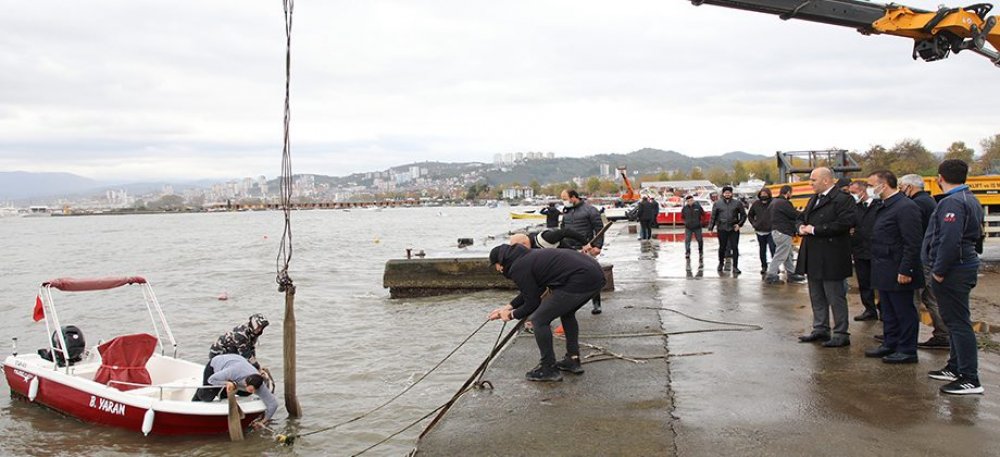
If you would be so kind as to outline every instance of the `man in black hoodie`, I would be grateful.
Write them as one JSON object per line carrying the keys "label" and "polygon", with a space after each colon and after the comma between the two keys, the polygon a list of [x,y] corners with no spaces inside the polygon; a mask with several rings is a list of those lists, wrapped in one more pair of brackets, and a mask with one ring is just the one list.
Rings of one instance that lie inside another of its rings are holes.
{"label": "man in black hoodie", "polygon": [[685,257],[690,259],[691,250],[690,245],[692,236],[696,238],[698,246],[699,260],[703,260],[703,250],[702,219],[704,214],[704,210],[700,204],[695,201],[692,195],[685,196],[685,202],[681,212],[685,227]]}
{"label": "man in black hoodie", "polygon": [[[508,304],[489,313],[489,320],[501,319],[505,321],[530,317],[541,358],[539,365],[525,376],[530,381],[562,381],[561,371],[567,371],[578,375],[584,372],[579,360],[579,328],[575,315],[576,311],[601,290],[605,283],[603,272],[597,261],[590,256],[566,249],[541,249],[529,250],[520,245],[499,245],[490,252],[489,262],[504,276],[514,281],[521,293]],[[558,316],[565,332],[567,354],[563,360],[556,362],[553,346],[551,323]],[[542,293],[549,288],[549,294],[542,300]]]}
{"label": "man in black hoodie", "polygon": [[767,252],[769,248],[773,260],[776,246],[774,241],[771,236],[772,226],[771,218],[769,209],[772,199],[771,190],[765,187],[758,192],[758,198],[751,206],[747,215],[747,219],[751,224],[755,231],[759,247],[759,252],[761,264],[761,276],[766,275],[768,266],[767,257]]}
{"label": "man in black hoodie", "polygon": [[738,247],[740,230],[747,217],[746,211],[742,203],[738,200],[733,198],[733,190],[731,186],[725,186],[722,190],[723,198],[715,202],[708,229],[709,233],[718,227],[719,249],[719,264],[717,270],[721,273],[725,267],[725,258],[728,251],[732,254],[732,271],[734,276],[739,275],[741,272],[738,267],[739,254]]}

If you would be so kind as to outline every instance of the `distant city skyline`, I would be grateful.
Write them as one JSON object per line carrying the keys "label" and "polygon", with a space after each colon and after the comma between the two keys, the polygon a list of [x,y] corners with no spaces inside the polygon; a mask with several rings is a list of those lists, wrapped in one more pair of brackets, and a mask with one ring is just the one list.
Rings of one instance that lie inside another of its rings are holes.
{"label": "distant city skyline", "polygon": [[[995,109],[997,68],[967,52],[933,64],[910,60],[912,41],[897,37],[860,35],[853,30],[709,6],[695,7],[687,0],[639,0],[622,5],[592,0],[544,0],[503,2],[436,0],[428,2],[383,1],[298,3],[292,39],[292,155],[294,172],[340,176],[423,160],[492,163],[496,154],[541,151],[563,158],[626,152],[646,147],[670,149],[696,157],[739,151],[769,155],[778,150],[838,148],[860,151],[910,138],[922,140],[930,151],[943,151],[955,140],[979,150],[979,141],[1000,132],[1000,116]],[[69,172],[101,181],[207,179],[278,174],[281,160],[285,41],[281,9],[268,2],[214,1],[97,0],[93,2],[23,3],[11,6],[0,23],[0,149],[0,170]],[[934,88],[944,87],[961,108],[942,110]],[[912,0],[908,5],[935,11],[938,1]]]}

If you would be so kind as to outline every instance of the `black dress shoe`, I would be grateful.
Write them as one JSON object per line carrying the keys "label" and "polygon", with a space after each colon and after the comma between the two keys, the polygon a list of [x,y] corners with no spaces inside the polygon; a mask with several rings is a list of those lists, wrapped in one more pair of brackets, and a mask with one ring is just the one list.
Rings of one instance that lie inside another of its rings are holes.
{"label": "black dress shoe", "polygon": [[853,317],[853,321],[865,321],[878,320],[878,316],[876,311],[867,309],[862,313]]}
{"label": "black dress shoe", "polygon": [[915,354],[907,354],[895,352],[882,358],[883,363],[896,364],[913,364],[918,363],[918,356]]}
{"label": "black dress shoe", "polygon": [[798,341],[803,343],[814,342],[820,341],[825,342],[830,340],[830,335],[827,333],[819,332],[815,332],[808,335],[800,336]]}
{"label": "black dress shoe", "polygon": [[887,356],[894,353],[894,350],[884,346],[878,346],[878,347],[865,350],[865,357],[875,358],[879,358]]}
{"label": "black dress shoe", "polygon": [[848,336],[835,336],[821,346],[828,348],[832,348],[845,347],[850,345],[850,340]]}
{"label": "black dress shoe", "polygon": [[734,267],[733,270],[733,275],[740,275],[742,273],[739,269]]}
{"label": "black dress shoe", "polygon": [[724,270],[724,266],[723,263],[720,262],[717,269],[718,272],[722,272]]}
{"label": "black dress shoe", "polygon": [[884,335],[880,334],[876,335],[874,335],[873,338],[878,341],[884,341]]}
{"label": "black dress shoe", "polygon": [[918,343],[917,346],[918,348],[929,349],[949,349],[950,346],[948,338],[944,337],[932,337],[927,340],[923,342]]}

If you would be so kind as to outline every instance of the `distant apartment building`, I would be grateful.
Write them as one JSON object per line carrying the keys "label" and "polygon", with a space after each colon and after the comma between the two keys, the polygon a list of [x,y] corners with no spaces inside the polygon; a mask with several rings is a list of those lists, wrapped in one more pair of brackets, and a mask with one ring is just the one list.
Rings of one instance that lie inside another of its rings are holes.
{"label": "distant apartment building", "polygon": [[600,176],[605,177],[611,176],[611,168],[610,164],[604,163],[603,162],[600,166]]}
{"label": "distant apartment building", "polygon": [[510,188],[504,189],[502,194],[504,199],[512,200],[521,199],[530,199],[534,197],[534,190],[530,187],[514,187]]}

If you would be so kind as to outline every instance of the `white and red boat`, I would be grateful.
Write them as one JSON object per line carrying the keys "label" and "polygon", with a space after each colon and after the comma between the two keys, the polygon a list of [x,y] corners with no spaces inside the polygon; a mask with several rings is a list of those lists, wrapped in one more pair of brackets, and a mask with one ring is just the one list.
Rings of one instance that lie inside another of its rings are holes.
{"label": "white and red boat", "polygon": [[[36,301],[35,320],[45,320],[47,335],[52,335],[49,348],[40,350],[35,354],[18,354],[17,350],[3,362],[2,368],[12,394],[87,422],[123,428],[145,434],[172,435],[225,434],[228,430],[228,404],[224,402],[192,402],[194,394],[201,386],[204,366],[176,357],[178,347],[162,309],[146,279],[136,276],[98,279],[56,279],[42,284]],[[107,290],[124,286],[139,286],[156,335],[145,333],[119,335],[94,348],[86,348],[82,333],[74,326],[61,327],[52,296],[52,289],[67,292]],[[239,405],[245,416],[241,421],[244,428],[264,413],[265,405],[257,396],[238,397]]]}
{"label": "white and red boat", "polygon": [[[680,226],[684,225],[684,219],[681,213],[683,206],[682,200],[678,197],[671,197],[670,199],[660,202],[660,210],[657,216],[657,223],[661,225]],[[700,204],[705,211],[702,218],[701,224],[704,228],[709,224],[711,216],[712,206],[712,202],[708,198],[696,198],[695,203]]]}

